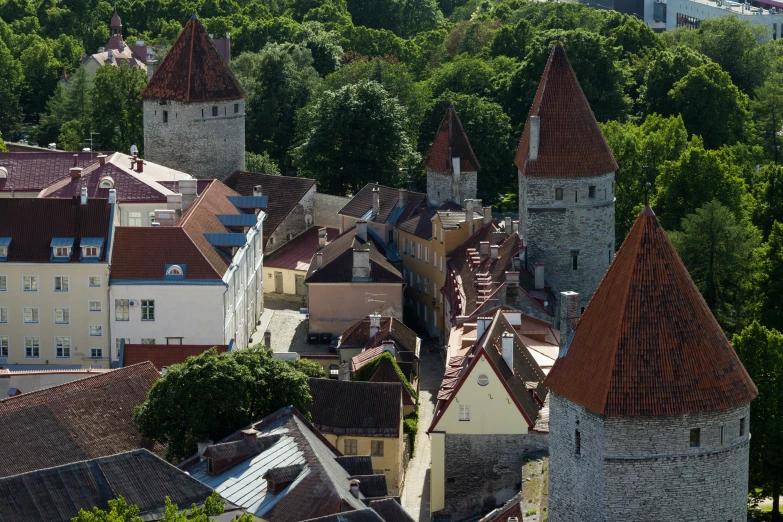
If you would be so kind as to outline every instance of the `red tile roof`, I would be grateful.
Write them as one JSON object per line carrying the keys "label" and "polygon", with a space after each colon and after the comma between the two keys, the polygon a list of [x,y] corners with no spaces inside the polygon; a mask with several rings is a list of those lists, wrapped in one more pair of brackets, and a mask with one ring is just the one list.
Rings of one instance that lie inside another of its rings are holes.
{"label": "red tile roof", "polygon": [[81,237],[104,237],[104,244],[101,250],[101,260],[106,260],[106,242],[111,224],[111,208],[106,199],[89,199],[87,205],[80,205],[80,198],[64,199],[17,198],[0,198],[0,233],[0,237],[10,237],[11,241],[8,251],[8,262],[49,263],[52,251],[51,242],[53,238],[75,238],[70,262],[79,262],[79,248]]}
{"label": "red tile roof", "polygon": [[4,448],[3,457],[0,461],[0,478],[8,476],[114,454],[144,447],[162,456],[166,449],[158,444],[153,445],[140,436],[133,421],[134,407],[143,404],[148,392],[160,375],[151,363],[143,363],[45,389],[13,397],[0,401],[0,445]]}
{"label": "red tile roof", "polygon": [[380,345],[384,341],[389,340],[393,340],[398,348],[415,353],[417,346],[418,338],[415,333],[398,319],[388,316],[383,316],[380,320],[380,327],[378,332],[374,337],[370,337],[370,318],[366,317],[355,323],[343,332],[340,338],[340,347],[354,347],[373,348]]}
{"label": "red tile roof", "polygon": [[187,23],[155,72],[142,93],[143,99],[162,99],[183,102],[210,102],[245,98],[246,93],[212,41],[198,18],[194,16]]}
{"label": "red tile roof", "polygon": [[188,357],[200,355],[211,348],[215,347],[218,353],[223,353],[228,351],[228,345],[171,345],[149,344],[126,344],[124,347],[124,353],[123,366],[129,366],[148,361],[152,362],[159,371],[164,367],[168,367],[177,364],[184,363]]}
{"label": "red tile roof", "polygon": [[[414,214],[419,207],[426,205],[427,198],[426,194],[408,191],[408,202],[401,212],[397,212],[400,195],[399,189],[383,186],[375,183],[371,183],[362,188],[337,214],[382,223],[392,222],[397,223],[404,221]],[[373,209],[373,188],[379,188],[379,212],[376,216],[364,218],[364,216]]]}
{"label": "red tile roof", "polygon": [[449,173],[453,172],[452,157],[460,157],[460,170],[464,172],[471,172],[478,171],[480,167],[454,107],[450,105],[447,110],[435,136],[432,146],[424,162],[426,167],[437,171]]}
{"label": "red tile roof", "polygon": [[63,179],[44,190],[43,197],[52,198],[69,198],[80,194],[81,188],[87,187],[89,197],[107,198],[110,188],[100,188],[100,181],[106,177],[110,178],[116,191],[118,203],[167,202],[167,196],[156,183],[149,183],[141,180],[131,172],[113,163],[108,162],[102,166],[97,163],[92,164],[83,170],[81,177],[72,180],[67,173]]}
{"label": "red tile roof", "polygon": [[69,169],[74,167],[73,156],[77,156],[77,167],[85,168],[92,163],[97,163],[97,153],[81,153],[41,151],[43,152],[12,152],[0,153],[0,166],[7,171],[7,178],[0,178],[0,192],[38,192],[69,176]]}
{"label": "red tile roof", "polygon": [[694,283],[652,210],[648,206],[639,216],[582,316],[566,355],[556,361],[545,382],[552,391],[598,414],[611,415],[671,415],[726,409],[747,404],[759,393]]}
{"label": "red tile roof", "polygon": [[[319,227],[313,226],[268,256],[264,258],[264,266],[269,267],[296,270],[307,272],[314,254],[317,252],[319,243],[318,233]],[[335,239],[339,234],[339,229],[327,228],[327,241]]]}
{"label": "red tile roof", "polygon": [[540,142],[537,160],[528,160],[530,129],[530,119],[527,120],[515,159],[516,167],[526,176],[572,177],[603,175],[616,171],[618,167],[600,129],[561,45],[557,43],[553,48],[543,74],[529,116],[540,116]]}

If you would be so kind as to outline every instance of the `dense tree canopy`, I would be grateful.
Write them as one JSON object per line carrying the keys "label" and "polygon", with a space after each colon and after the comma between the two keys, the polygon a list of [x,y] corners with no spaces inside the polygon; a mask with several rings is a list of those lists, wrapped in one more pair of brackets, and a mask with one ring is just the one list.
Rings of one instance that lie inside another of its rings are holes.
{"label": "dense tree canopy", "polygon": [[[209,522],[212,518],[223,515],[225,502],[217,492],[213,492],[204,502],[202,506],[194,506],[190,509],[181,509],[166,496],[164,500],[165,510],[159,522]],[[123,496],[116,499],[108,501],[108,510],[103,510],[95,506],[91,511],[81,510],[76,517],[71,518],[71,522],[143,522],[143,518],[139,516],[140,509],[135,505],[129,505]],[[236,522],[252,522],[253,518],[251,514],[246,514],[241,517],[235,518]]]}

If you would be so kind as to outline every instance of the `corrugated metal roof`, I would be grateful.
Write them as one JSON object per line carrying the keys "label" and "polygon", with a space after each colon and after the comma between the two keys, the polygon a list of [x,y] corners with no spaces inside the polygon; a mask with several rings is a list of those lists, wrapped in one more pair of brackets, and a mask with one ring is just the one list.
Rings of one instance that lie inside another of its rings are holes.
{"label": "corrugated metal roof", "polygon": [[85,247],[93,247],[91,246],[99,247],[103,246],[104,241],[104,237],[83,237],[80,241],[80,246]]}
{"label": "corrugated metal roof", "polygon": [[11,239],[10,237],[0,237],[0,247],[6,247],[10,245]]}
{"label": "corrugated metal roof", "polygon": [[240,247],[245,245],[247,238],[244,233],[204,233],[203,235],[210,245],[220,247]]}
{"label": "corrugated metal roof", "polygon": [[226,215],[216,215],[221,224],[227,227],[249,227],[255,225],[257,221],[257,215],[253,214],[230,214]]}
{"label": "corrugated metal roof", "polygon": [[50,243],[50,247],[72,247],[74,243],[74,237],[67,238],[61,237],[53,237]]}
{"label": "corrugated metal roof", "polygon": [[229,201],[236,207],[246,209],[266,209],[268,204],[268,196],[228,196]]}

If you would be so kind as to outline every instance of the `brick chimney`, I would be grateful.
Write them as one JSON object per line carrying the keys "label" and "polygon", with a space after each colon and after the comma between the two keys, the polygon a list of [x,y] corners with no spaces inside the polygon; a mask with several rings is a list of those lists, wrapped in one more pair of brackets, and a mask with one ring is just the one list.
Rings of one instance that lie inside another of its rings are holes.
{"label": "brick chimney", "polygon": [[142,159],[137,159],[136,162],[136,168],[137,172],[141,173],[143,172],[143,168],[144,162]]}
{"label": "brick chimney", "polygon": [[519,220],[514,220],[512,225],[513,231],[514,233],[518,235],[519,233]]}
{"label": "brick chimney", "polygon": [[486,258],[490,253],[490,242],[488,241],[481,241],[479,245],[479,254],[482,259]]}
{"label": "brick chimney", "polygon": [[243,438],[244,441],[249,444],[256,445],[258,444],[258,431],[252,428],[242,430]]}
{"label": "brick chimney", "polygon": [[106,162],[107,155],[103,154],[101,154],[97,156],[97,157],[99,161],[99,165],[102,166],[104,166]]}
{"label": "brick chimney", "polygon": [[496,260],[498,259],[499,255],[499,246],[501,245],[495,244],[491,245],[490,246],[491,259]]}
{"label": "brick chimney", "polygon": [[327,228],[323,227],[318,229],[318,248],[320,249],[326,246],[327,242]]}
{"label": "brick chimney", "polygon": [[114,54],[113,49],[109,49],[108,52],[107,60],[109,63],[113,63],[114,61]]}
{"label": "brick chimney", "polygon": [[323,266],[323,253],[318,251],[315,255],[316,261],[316,270],[320,270]]}
{"label": "brick chimney", "polygon": [[512,218],[510,217],[505,217],[504,220],[504,231],[508,236],[512,235],[513,232],[512,227]]}
{"label": "brick chimney", "polygon": [[471,223],[473,218],[473,200],[471,199],[466,199],[465,202],[465,220],[469,223]]}
{"label": "brick chimney", "polygon": [[560,292],[559,314],[560,326],[559,324],[560,334],[559,353],[558,358],[564,357],[567,353],[568,344],[572,333],[577,327],[579,316],[579,293],[571,291]]}
{"label": "brick chimney", "polygon": [[187,209],[195,200],[197,196],[197,179],[183,179],[177,181],[179,193],[182,195],[182,210]]}
{"label": "brick chimney", "polygon": [[79,159],[79,155],[77,154],[73,154],[73,167],[77,167]]}
{"label": "brick chimney", "polygon": [[376,336],[380,329],[381,319],[381,314],[369,314],[370,324],[370,339]]}
{"label": "brick chimney", "polygon": [[400,189],[399,190],[399,198],[398,205],[400,208],[404,208],[407,205],[409,193],[407,189],[402,188]]}
{"label": "brick chimney", "polygon": [[510,332],[505,332],[502,334],[501,341],[502,357],[509,369],[513,372],[513,365],[514,355],[513,357],[514,334]]}
{"label": "brick chimney", "polygon": [[373,203],[372,212],[373,216],[378,216],[380,209],[380,191],[378,187],[374,187],[372,190]]}
{"label": "brick chimney", "polygon": [[80,178],[82,174],[82,168],[78,167],[73,167],[69,169],[69,173],[71,180],[76,180]]}
{"label": "brick chimney", "polygon": [[169,210],[182,211],[182,201],[183,199],[182,194],[173,193],[175,194],[167,194],[167,209]]}
{"label": "brick chimney", "polygon": [[355,245],[353,249],[352,279],[355,281],[368,281],[370,278],[370,250],[369,245],[365,243],[362,245]]}
{"label": "brick chimney", "polygon": [[537,160],[540,142],[540,116],[530,116],[529,150],[528,159],[533,161]]}
{"label": "brick chimney", "polygon": [[486,225],[490,223],[491,219],[492,207],[490,206],[487,206],[483,207],[483,225]]}
{"label": "brick chimney", "polygon": [[367,243],[367,221],[361,220],[356,222],[355,227],[355,236],[363,242]]}
{"label": "brick chimney", "polygon": [[517,287],[519,284],[519,277],[520,273],[517,271],[505,271],[506,282],[508,287]]}

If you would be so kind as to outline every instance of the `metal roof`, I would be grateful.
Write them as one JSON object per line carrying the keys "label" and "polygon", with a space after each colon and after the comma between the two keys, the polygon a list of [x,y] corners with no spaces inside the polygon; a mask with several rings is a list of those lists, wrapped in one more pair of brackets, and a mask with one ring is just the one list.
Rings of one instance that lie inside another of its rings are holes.
{"label": "metal roof", "polygon": [[247,227],[254,226],[257,221],[257,215],[253,214],[228,214],[226,215],[222,214],[220,215],[216,215],[221,224],[227,227]]}
{"label": "metal roof", "polygon": [[11,237],[0,237],[0,247],[5,247],[9,246],[11,241]]}
{"label": "metal roof", "polygon": [[74,243],[75,239],[72,237],[68,238],[62,237],[56,237],[51,239],[50,247],[72,247]]}
{"label": "metal roof", "polygon": [[101,247],[104,242],[104,238],[100,237],[83,237],[80,241],[80,246],[85,247],[90,247],[94,246],[97,247]]}
{"label": "metal roof", "polygon": [[218,247],[239,247],[244,246],[247,241],[246,235],[243,233],[204,233],[203,235],[210,245]]}
{"label": "metal roof", "polygon": [[268,196],[227,196],[228,200],[237,208],[244,209],[266,209],[268,204]]}

